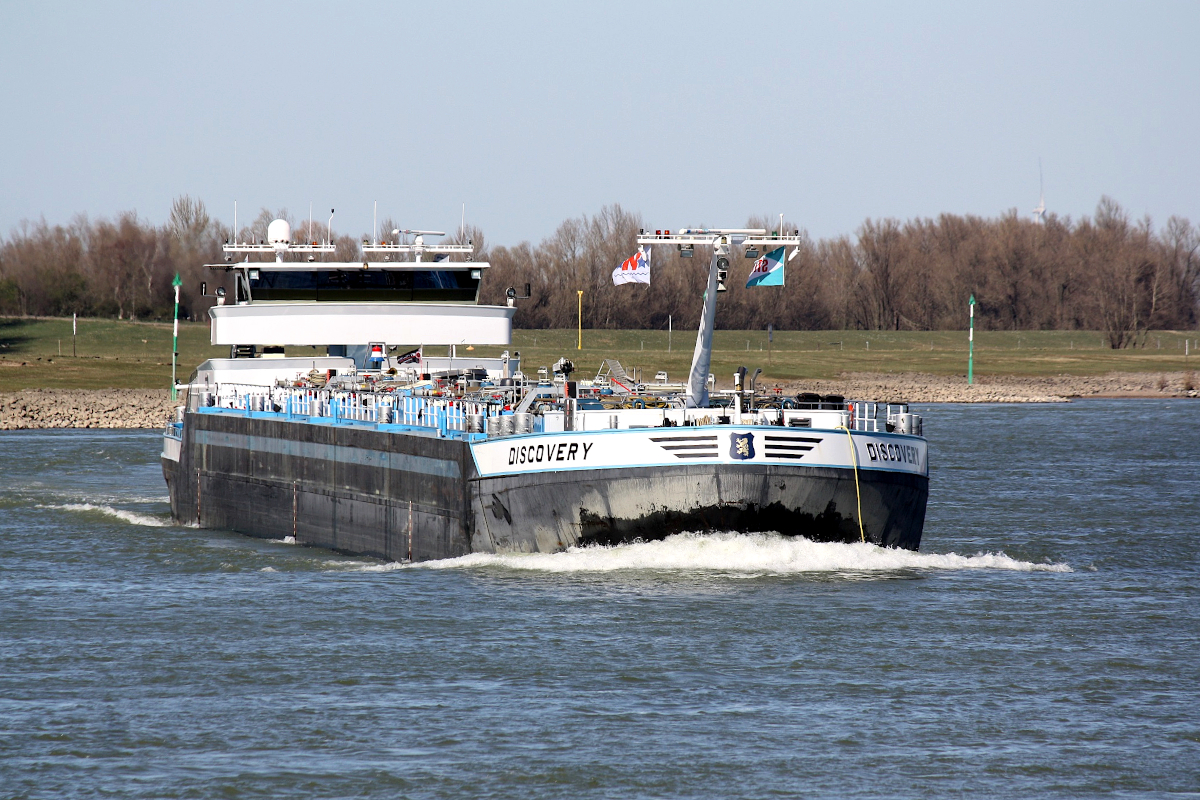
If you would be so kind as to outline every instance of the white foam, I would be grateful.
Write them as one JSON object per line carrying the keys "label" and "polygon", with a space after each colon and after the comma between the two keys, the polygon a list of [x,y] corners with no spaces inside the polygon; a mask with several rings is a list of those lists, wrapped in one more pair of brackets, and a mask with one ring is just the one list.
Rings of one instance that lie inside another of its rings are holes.
{"label": "white foam", "polygon": [[[721,534],[680,534],[658,541],[609,546],[574,547],[555,554],[474,554],[452,559],[424,562],[412,566],[429,569],[452,569],[494,567],[551,573],[606,572],[629,570],[689,571],[762,574],[829,573],[879,573],[903,570],[992,570],[1073,572],[1068,564],[1034,563],[1014,559],[1001,552],[965,556],[952,553],[940,554],[883,548],[869,544],[820,543],[797,537],[784,537],[774,534]],[[397,568],[389,564],[375,569]]]}
{"label": "white foam", "polygon": [[100,505],[89,503],[73,503],[46,507],[73,511],[94,512],[105,514],[135,525],[158,527],[169,526],[169,522],[161,518],[115,508],[107,505]]}
{"label": "white foam", "polygon": [[157,495],[155,496],[124,497],[112,498],[123,502],[138,503],[159,503],[170,504],[170,497],[167,495]]}
{"label": "white foam", "polygon": [[361,572],[389,572],[410,567],[412,565],[402,562],[392,562],[380,564],[364,564],[360,562],[344,561],[327,561],[326,564],[330,567],[338,571]]}

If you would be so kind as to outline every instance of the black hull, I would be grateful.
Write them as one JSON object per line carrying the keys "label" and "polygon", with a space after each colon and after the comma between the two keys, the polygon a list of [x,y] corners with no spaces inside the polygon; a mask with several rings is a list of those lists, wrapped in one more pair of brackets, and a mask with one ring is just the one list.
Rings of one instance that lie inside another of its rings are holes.
{"label": "black hull", "polygon": [[605,469],[479,477],[467,443],[433,437],[382,432],[366,426],[327,425],[227,414],[188,414],[179,461],[162,459],[174,517],[181,522],[268,538],[295,536],[297,543],[394,560],[425,560],[460,556],[472,552],[551,552],[575,545],[661,539],[678,532],[705,531],[772,532],[822,541],[857,542],[862,535],[873,544],[917,550],[920,543],[928,493],[928,477],[897,472],[860,469],[856,491],[854,470],[796,466],[698,463],[649,468]]}
{"label": "black hull", "polygon": [[[658,540],[677,533],[707,531],[772,532],[827,542],[856,542],[862,539],[878,545],[916,550],[920,545],[928,493],[928,478],[910,474],[864,470],[859,473],[863,527],[860,532],[853,470],[765,465],[695,464],[622,470],[599,470],[507,476],[480,480],[473,494],[482,498],[482,525],[492,540],[485,549],[548,550],[575,544],[613,544],[637,540]],[[525,544],[533,537],[536,547]]]}
{"label": "black hull", "polygon": [[297,543],[391,560],[427,560],[460,556],[471,552],[472,513],[466,478],[475,469],[466,443],[432,437],[392,435],[361,426],[308,424],[272,418],[188,413],[179,462],[162,459],[174,516],[181,523],[272,539],[294,536]]}

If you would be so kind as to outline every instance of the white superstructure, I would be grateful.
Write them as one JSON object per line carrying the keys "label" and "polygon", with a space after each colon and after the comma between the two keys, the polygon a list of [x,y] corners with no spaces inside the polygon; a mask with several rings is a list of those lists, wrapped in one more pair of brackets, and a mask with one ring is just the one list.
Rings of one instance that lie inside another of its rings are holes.
{"label": "white superstructure", "polygon": [[[274,364],[250,371],[231,362],[263,354],[282,355],[287,347],[314,347],[326,349],[329,356],[352,357],[358,369],[391,365],[388,356],[399,347],[433,348],[454,363],[454,346],[510,344],[514,307],[478,305],[479,287],[488,263],[471,260],[472,244],[431,242],[441,231],[394,230],[395,241],[362,243],[362,259],[350,262],[325,260],[336,252],[331,241],[296,242],[289,222],[278,218],[268,225],[266,241],[225,243],[226,262],[206,266],[224,274],[232,286],[219,288],[218,304],[209,310],[211,344],[231,347],[231,358],[206,361],[208,375],[229,382],[253,372],[283,380],[284,364]],[[499,377],[507,377],[500,359],[473,359],[474,363]],[[374,344],[385,357],[372,364],[361,356]]]}

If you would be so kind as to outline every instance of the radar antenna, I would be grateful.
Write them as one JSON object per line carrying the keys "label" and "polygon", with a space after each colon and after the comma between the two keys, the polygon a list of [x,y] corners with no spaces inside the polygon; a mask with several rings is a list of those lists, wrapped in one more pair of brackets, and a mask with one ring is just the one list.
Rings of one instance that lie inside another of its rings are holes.
{"label": "radar antenna", "polygon": [[284,253],[308,254],[311,258],[318,253],[333,253],[335,248],[331,242],[319,243],[315,240],[310,243],[293,243],[291,226],[285,219],[275,219],[268,226],[266,242],[238,242],[236,228],[233,240],[225,243],[222,248],[228,262],[232,259],[230,254],[273,253],[277,262],[282,262]]}
{"label": "radar antenna", "polygon": [[[421,262],[423,254],[445,255],[458,254],[467,256],[467,260],[471,260],[473,245],[469,240],[466,244],[428,243],[424,240],[426,236],[444,237],[446,232],[429,230],[403,229],[392,229],[391,234],[397,237],[396,242],[381,242],[377,244],[364,244],[362,248],[364,253],[385,254],[414,254],[416,262]],[[410,244],[407,240],[408,236],[414,237]]]}

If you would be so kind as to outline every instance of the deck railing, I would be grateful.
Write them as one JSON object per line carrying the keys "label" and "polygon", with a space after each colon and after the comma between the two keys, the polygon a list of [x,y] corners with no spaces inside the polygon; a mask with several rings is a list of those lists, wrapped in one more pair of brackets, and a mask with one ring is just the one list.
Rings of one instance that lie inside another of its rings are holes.
{"label": "deck railing", "polygon": [[687,425],[700,426],[720,424],[779,425],[787,427],[846,428],[861,432],[889,431],[920,433],[920,417],[908,413],[907,405],[854,401],[847,401],[838,408],[804,410],[786,409],[743,410],[740,415],[727,408],[695,409],[680,408],[580,410],[566,419],[561,411],[548,416],[511,412],[512,403],[492,402],[394,392],[383,393],[322,388],[270,387],[235,384],[189,386],[188,409],[193,411],[240,412],[249,416],[394,426],[444,437],[476,439],[565,429],[581,431],[619,428],[644,428]]}
{"label": "deck railing", "polygon": [[222,384],[213,386],[189,387],[189,410],[219,409],[287,418],[305,418],[344,422],[393,425],[430,430],[445,435],[485,432],[484,418],[505,413],[498,404],[456,399],[358,391]]}

